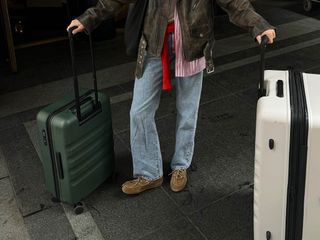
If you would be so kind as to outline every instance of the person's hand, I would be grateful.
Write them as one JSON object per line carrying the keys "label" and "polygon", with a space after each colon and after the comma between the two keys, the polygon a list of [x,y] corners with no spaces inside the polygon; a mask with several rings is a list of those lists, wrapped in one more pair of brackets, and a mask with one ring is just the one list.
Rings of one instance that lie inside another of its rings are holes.
{"label": "person's hand", "polygon": [[72,31],[73,34],[80,33],[78,32],[83,32],[85,29],[84,25],[79,21],[79,20],[76,19],[72,20],[70,24],[67,28],[67,30],[68,30],[73,27],[78,27]]}
{"label": "person's hand", "polygon": [[269,44],[273,44],[274,40],[276,37],[276,33],[274,29],[271,29],[267,30],[260,35],[257,36],[256,39],[257,40],[259,44],[261,44],[262,38],[263,36],[267,36],[269,40],[268,44],[269,42]]}

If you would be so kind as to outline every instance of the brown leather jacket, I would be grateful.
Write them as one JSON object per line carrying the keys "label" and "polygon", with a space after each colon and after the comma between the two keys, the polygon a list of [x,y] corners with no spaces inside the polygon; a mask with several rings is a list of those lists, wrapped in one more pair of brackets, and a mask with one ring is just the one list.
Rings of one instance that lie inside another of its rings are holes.
{"label": "brown leather jacket", "polygon": [[[176,0],[178,13],[181,24],[183,49],[186,60],[190,61],[205,56],[207,68],[207,72],[211,72],[214,70],[213,55],[214,35],[213,31],[214,21],[214,9],[213,11],[214,0]],[[164,36],[168,20],[167,10],[169,1],[161,0],[149,0],[148,9],[146,15],[143,34],[140,42],[136,72],[136,77],[140,78],[143,73],[144,60],[146,50],[150,54],[156,56],[160,56],[163,45]],[[216,1],[228,14],[231,22],[238,26],[249,30],[253,38],[260,34],[266,30],[274,27],[272,26],[258,14],[254,10],[249,0],[216,0]],[[96,6],[89,9],[82,15],[78,19],[85,27],[89,32],[97,27],[102,20],[112,17],[121,6],[126,3],[134,2],[134,0],[99,0]]]}

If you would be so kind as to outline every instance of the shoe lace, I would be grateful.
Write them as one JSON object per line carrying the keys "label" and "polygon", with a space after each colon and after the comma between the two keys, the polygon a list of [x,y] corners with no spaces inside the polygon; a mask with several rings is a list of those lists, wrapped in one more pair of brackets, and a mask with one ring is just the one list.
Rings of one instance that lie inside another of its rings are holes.
{"label": "shoe lace", "polygon": [[140,177],[137,178],[131,181],[135,183],[135,185],[138,185],[140,183],[144,183],[148,181],[149,180],[147,180],[144,178],[140,176]]}
{"label": "shoe lace", "polygon": [[184,174],[185,170],[181,169],[180,170],[176,170],[172,171],[169,175],[174,175],[172,176],[178,179],[182,179],[184,176]]}

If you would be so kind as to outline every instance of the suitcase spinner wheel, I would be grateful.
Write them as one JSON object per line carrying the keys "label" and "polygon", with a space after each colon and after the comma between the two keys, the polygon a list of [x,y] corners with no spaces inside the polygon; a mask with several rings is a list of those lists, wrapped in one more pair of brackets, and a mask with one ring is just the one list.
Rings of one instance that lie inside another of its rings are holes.
{"label": "suitcase spinner wheel", "polygon": [[304,11],[309,12],[312,10],[312,5],[313,5],[311,0],[304,0],[303,3],[303,5]]}
{"label": "suitcase spinner wheel", "polygon": [[73,210],[76,215],[78,215],[82,214],[84,210],[84,206],[83,206],[82,202],[78,202],[80,203],[75,204]]}
{"label": "suitcase spinner wheel", "polygon": [[[77,215],[79,215],[83,213],[84,211],[84,206],[82,202],[77,202],[79,203],[73,204],[73,212]],[[53,203],[61,203],[61,202],[58,198],[54,197],[52,197],[51,200]]]}

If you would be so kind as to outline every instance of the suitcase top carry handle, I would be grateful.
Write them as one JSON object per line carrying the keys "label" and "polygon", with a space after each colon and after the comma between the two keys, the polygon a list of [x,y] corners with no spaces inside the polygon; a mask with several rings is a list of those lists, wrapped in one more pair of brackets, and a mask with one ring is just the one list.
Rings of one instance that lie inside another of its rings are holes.
{"label": "suitcase top carry handle", "polygon": [[263,36],[261,40],[260,49],[261,47],[261,57],[260,72],[260,76],[259,93],[259,97],[265,96],[266,94],[266,90],[264,88],[264,82],[265,62],[265,53],[267,45],[269,41],[268,37],[267,36]]}
{"label": "suitcase top carry handle", "polygon": [[[81,112],[79,90],[78,77],[76,69],[75,57],[74,38],[74,34],[71,32],[77,28],[76,26],[68,29],[68,34],[70,46],[71,57],[72,69],[73,73],[74,89],[75,101],[76,105],[77,117],[80,123],[84,120],[82,115]],[[94,56],[94,52],[91,34],[92,33],[88,32],[90,48],[91,55],[92,73],[94,84],[95,101],[94,105],[95,111],[100,106],[98,98],[97,82],[96,73],[95,61]]]}

